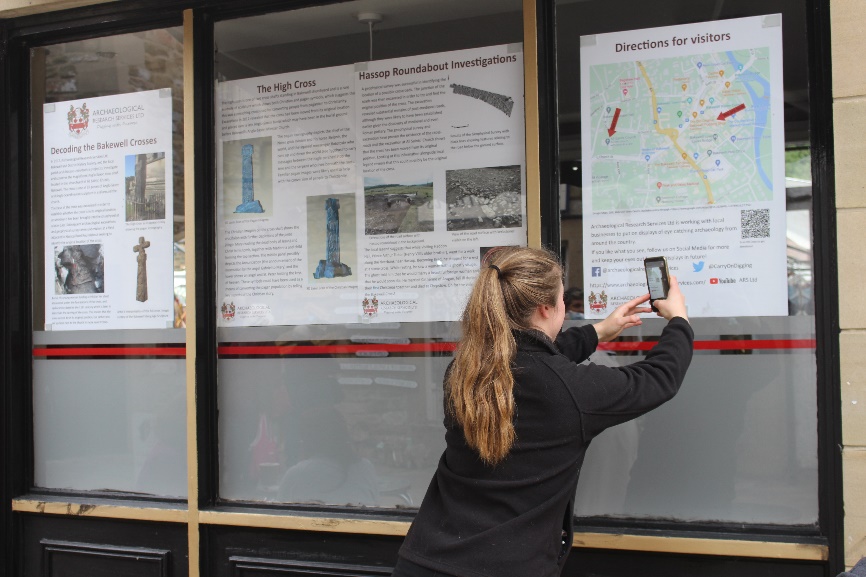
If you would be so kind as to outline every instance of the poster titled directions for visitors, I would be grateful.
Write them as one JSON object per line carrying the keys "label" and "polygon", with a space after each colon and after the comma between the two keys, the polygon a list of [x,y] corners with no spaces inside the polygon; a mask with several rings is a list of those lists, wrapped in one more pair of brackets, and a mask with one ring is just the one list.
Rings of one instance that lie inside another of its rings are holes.
{"label": "poster titled directions for visitors", "polygon": [[[585,286],[590,316],[604,317],[610,309],[644,291],[642,258],[659,254],[667,256],[673,272],[688,290],[691,313],[696,316],[758,316],[787,314],[785,242],[785,204],[781,14],[581,37],[581,93]],[[724,276],[721,271],[752,271],[747,275]]]}

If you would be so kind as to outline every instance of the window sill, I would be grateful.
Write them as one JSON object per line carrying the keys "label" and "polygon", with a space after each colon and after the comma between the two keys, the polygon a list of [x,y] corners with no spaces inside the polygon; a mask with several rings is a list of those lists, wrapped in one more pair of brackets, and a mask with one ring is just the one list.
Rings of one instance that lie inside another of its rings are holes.
{"label": "window sill", "polygon": [[[659,530],[638,533],[596,532],[584,531],[574,533],[573,548],[602,549],[693,555],[742,557],[822,562],[828,560],[828,546],[823,539],[782,540],[766,538],[762,536],[734,538],[697,532],[694,536],[677,532]],[[404,537],[409,529],[410,522],[366,515],[335,515],[331,513],[289,513],[283,510],[252,510],[244,508],[221,507],[197,512],[197,519],[199,524],[269,529],[311,531]],[[175,504],[148,503],[133,507],[129,501],[98,499],[58,500],[52,501],[26,496],[12,501],[12,510],[19,513],[41,514],[178,523],[189,523],[191,516],[190,511]]]}

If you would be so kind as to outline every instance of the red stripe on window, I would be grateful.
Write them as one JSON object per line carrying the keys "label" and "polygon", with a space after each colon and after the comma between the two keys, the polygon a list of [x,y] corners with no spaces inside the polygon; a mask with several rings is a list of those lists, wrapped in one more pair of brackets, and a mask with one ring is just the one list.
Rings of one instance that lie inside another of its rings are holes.
{"label": "red stripe on window", "polygon": [[[780,339],[752,340],[744,339],[742,340],[698,340],[694,342],[694,350],[781,350],[804,349],[816,349],[816,339]],[[599,343],[599,350],[620,351],[649,351],[658,341],[629,341],[627,342],[619,342]]]}
{"label": "red stripe on window", "polygon": [[456,347],[456,343],[450,342],[437,342],[433,343],[381,344],[310,345],[303,345],[295,346],[291,345],[279,346],[268,345],[254,346],[235,345],[218,347],[219,355],[243,356],[278,355],[286,356],[305,355],[352,354],[363,352],[412,353],[445,352],[452,352]]}
{"label": "red stripe on window", "polygon": [[186,347],[52,347],[48,348],[33,348],[33,357],[111,357],[115,358],[132,357],[168,357],[183,358],[186,354]]}
{"label": "red stripe on window", "polygon": [[[218,347],[218,355],[223,356],[287,356],[353,354],[365,352],[398,353],[449,353],[455,350],[457,342],[435,342],[433,343],[378,344],[304,345],[230,345]],[[64,357],[118,358],[131,357],[159,357],[182,358],[186,355],[185,347],[122,347],[50,347],[33,349],[33,356],[39,358]],[[816,339],[777,339],[755,340],[699,340],[694,343],[695,350],[779,350],[816,349]],[[658,341],[619,341],[621,342],[599,343],[599,350],[619,352],[649,351]]]}

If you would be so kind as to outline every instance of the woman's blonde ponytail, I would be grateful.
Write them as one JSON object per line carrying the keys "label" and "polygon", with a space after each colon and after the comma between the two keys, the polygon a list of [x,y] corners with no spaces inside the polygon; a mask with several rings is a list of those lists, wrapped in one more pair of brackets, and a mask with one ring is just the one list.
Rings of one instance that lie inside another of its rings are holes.
{"label": "woman's blonde ponytail", "polygon": [[556,258],[546,251],[515,247],[504,247],[490,250],[468,300],[461,323],[463,333],[446,381],[447,406],[462,428],[468,444],[477,451],[484,462],[494,466],[506,457],[515,440],[514,417],[514,379],[511,368],[516,352],[516,343],[513,331],[530,329],[529,320],[537,305],[554,305],[561,286],[561,268]]}

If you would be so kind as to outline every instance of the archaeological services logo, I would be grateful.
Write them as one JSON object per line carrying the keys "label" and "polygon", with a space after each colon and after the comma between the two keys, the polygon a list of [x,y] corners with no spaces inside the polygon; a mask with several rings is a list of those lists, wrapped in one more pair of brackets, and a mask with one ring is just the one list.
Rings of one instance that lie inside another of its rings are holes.
{"label": "archaeological services logo", "polygon": [[594,312],[603,312],[607,310],[608,302],[608,295],[603,291],[597,295],[594,292],[590,292],[588,299],[589,299],[590,310]]}
{"label": "archaeological services logo", "polygon": [[74,138],[80,138],[87,134],[90,118],[90,112],[85,102],[78,108],[71,104],[67,116],[69,135]]}
{"label": "archaeological services logo", "polygon": [[234,319],[236,311],[236,307],[233,302],[227,303],[229,304],[223,303],[221,309],[222,318],[227,321],[231,321]]}
{"label": "archaeological services logo", "polygon": [[364,315],[369,318],[375,317],[378,314],[379,302],[375,295],[370,299],[365,296],[362,302],[362,310]]}

